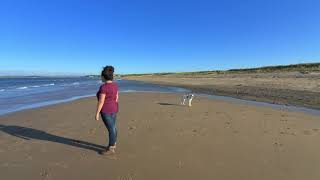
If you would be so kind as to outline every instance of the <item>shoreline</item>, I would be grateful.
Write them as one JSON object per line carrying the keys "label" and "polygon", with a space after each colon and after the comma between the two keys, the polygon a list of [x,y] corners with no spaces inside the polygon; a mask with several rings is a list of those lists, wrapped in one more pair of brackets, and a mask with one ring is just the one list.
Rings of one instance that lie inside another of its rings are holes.
{"label": "shoreline", "polygon": [[53,105],[66,103],[79,100],[86,98],[92,97],[96,95],[84,95],[82,96],[77,96],[66,99],[56,100],[46,101],[22,107],[12,110],[5,112],[0,113],[0,117],[3,116],[18,112],[19,112],[31,109],[35,109],[44,107]]}
{"label": "shoreline", "polygon": [[[275,104],[267,101],[258,101],[251,99],[243,99],[236,97],[203,93],[192,91],[195,92],[196,97],[204,97],[209,99],[226,101],[227,102],[242,104],[247,104],[259,107],[267,107],[272,108],[276,110],[285,110],[295,112],[299,112],[308,114],[313,115],[320,116],[320,109],[315,109],[307,107],[290,105],[279,104]],[[35,104],[24,107],[4,113],[0,114],[0,117],[8,115],[19,112],[26,111],[32,109],[36,109],[45,107],[53,105],[57,105],[67,103],[84,99],[93,97],[96,95],[93,94],[89,95],[78,96],[66,99],[60,100],[54,100]],[[120,92],[121,94],[136,93],[156,93],[173,94],[177,94],[177,95],[182,93],[184,92],[173,92],[151,91],[141,91],[132,90],[128,91]],[[176,88],[186,88],[181,86]],[[172,85],[171,87],[177,87]],[[158,85],[160,84],[156,84],[154,85]],[[167,85],[165,86],[169,86],[171,85]],[[153,83],[148,83],[151,84]],[[185,89],[188,90],[190,89]]]}

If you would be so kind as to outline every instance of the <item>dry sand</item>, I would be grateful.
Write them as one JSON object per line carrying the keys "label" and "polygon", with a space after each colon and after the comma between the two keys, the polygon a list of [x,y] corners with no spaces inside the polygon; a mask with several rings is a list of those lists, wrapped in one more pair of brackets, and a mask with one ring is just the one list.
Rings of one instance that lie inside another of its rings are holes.
{"label": "dry sand", "polygon": [[152,93],[128,93],[120,95],[120,112],[118,116],[118,126],[119,134],[117,154],[113,156],[102,156],[97,153],[105,146],[107,141],[106,130],[102,122],[94,120],[96,98],[88,98],[67,103],[19,112],[0,117],[0,179],[6,180],[27,179],[33,180],[40,179],[75,179],[79,180],[96,179],[125,180],[186,179],[253,180],[299,180],[303,179],[316,180],[320,179],[320,142],[320,117],[302,113],[277,110],[267,107],[257,107],[252,105],[228,102],[196,97],[191,108],[178,105],[180,96],[176,94]]}

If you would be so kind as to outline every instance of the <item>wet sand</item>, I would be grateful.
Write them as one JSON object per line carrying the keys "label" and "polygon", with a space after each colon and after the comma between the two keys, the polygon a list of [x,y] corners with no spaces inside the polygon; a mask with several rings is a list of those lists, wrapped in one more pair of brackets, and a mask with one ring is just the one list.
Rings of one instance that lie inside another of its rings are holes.
{"label": "wet sand", "polygon": [[232,180],[236,179],[255,180],[299,180],[303,179],[318,180],[320,176],[318,168],[320,164],[320,146],[319,142],[320,134],[320,117],[299,112],[291,112],[284,110],[276,110],[269,107],[257,107],[252,105],[208,99],[203,97],[196,97],[191,108],[179,105],[180,95],[163,93],[125,93],[120,95],[120,111],[118,117],[118,128],[119,134],[117,154],[113,156],[103,156],[98,153],[107,143],[106,130],[102,122],[94,120],[94,115],[96,99],[93,97],[62,104],[53,105],[41,108],[18,112],[0,117],[0,171],[1,179],[84,179],[109,179],[122,180],[137,179],[141,180],[158,179],[217,179]]}

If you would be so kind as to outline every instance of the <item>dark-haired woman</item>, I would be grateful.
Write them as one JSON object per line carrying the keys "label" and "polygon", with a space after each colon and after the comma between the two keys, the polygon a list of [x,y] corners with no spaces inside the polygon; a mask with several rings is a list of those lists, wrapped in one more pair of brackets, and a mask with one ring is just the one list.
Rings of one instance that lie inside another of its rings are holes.
{"label": "dark-haired woman", "polygon": [[101,115],[103,122],[105,125],[109,133],[109,142],[108,146],[105,151],[101,152],[104,154],[111,154],[115,153],[117,137],[116,121],[116,117],[118,110],[118,86],[114,81],[113,83],[114,72],[114,68],[111,66],[107,66],[105,67],[104,67],[101,73],[101,79],[104,83],[105,84],[101,85],[97,94],[98,101],[96,114],[95,119],[98,121]]}

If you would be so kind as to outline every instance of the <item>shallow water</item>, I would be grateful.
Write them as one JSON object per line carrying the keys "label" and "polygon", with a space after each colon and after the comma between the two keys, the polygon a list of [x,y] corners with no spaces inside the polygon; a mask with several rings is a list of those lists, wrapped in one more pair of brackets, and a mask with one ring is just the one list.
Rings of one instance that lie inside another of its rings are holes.
{"label": "shallow water", "polygon": [[[41,77],[39,78],[0,78],[0,115],[27,109],[33,108],[70,101],[86,97],[94,96],[102,82],[98,79],[84,78],[45,78]],[[187,90],[181,88],[169,87],[158,85],[153,85],[135,81],[119,80],[118,83],[120,92],[136,92],[140,91],[155,92],[171,92],[175,93],[186,92]]]}
{"label": "shallow water", "polygon": [[[101,81],[97,79],[83,78],[10,78],[6,79],[0,79],[0,115],[27,109],[35,108],[44,106],[76,100],[81,98],[95,96],[98,89],[101,84]],[[117,82],[119,86],[119,91],[124,93],[137,92],[148,92],[171,93],[183,93],[190,92],[188,89],[151,84],[137,81],[120,80],[115,82]],[[196,94],[196,96],[204,97],[212,99],[217,99],[232,102],[249,104],[259,106],[271,107],[275,109],[307,113],[320,116],[320,111],[312,109],[301,107],[281,105],[247,100],[244,100],[231,97],[202,94]]]}

